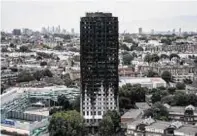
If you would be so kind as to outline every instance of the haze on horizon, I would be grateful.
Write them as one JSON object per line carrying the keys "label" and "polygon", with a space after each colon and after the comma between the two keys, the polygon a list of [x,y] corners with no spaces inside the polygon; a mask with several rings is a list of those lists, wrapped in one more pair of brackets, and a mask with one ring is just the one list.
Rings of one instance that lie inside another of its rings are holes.
{"label": "haze on horizon", "polygon": [[41,27],[56,26],[60,25],[62,29],[63,27],[69,32],[73,27],[77,33],[79,30],[80,17],[85,16],[85,12],[111,12],[115,16],[119,17],[119,24],[120,32],[126,31],[127,32],[137,32],[139,27],[143,27],[143,31],[150,32],[152,28],[156,31],[166,31],[174,29],[179,30],[177,29],[182,28],[182,31],[197,31],[197,1],[133,1],[113,1],[103,0],[71,1],[33,1],[29,0],[23,1],[13,1],[1,1],[1,30],[10,31],[15,28],[28,28],[41,31]]}

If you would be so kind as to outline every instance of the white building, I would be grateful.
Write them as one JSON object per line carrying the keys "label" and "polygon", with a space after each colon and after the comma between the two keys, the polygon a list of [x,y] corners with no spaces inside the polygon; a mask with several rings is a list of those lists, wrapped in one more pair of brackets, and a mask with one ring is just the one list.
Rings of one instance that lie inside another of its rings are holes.
{"label": "white building", "polygon": [[136,77],[120,77],[119,80],[119,85],[120,87],[126,84],[133,84],[131,85],[137,84],[141,84],[142,87],[146,87],[150,89],[154,88],[161,87],[161,86],[166,87],[166,82],[161,78],[155,78],[139,77],[140,78]]}

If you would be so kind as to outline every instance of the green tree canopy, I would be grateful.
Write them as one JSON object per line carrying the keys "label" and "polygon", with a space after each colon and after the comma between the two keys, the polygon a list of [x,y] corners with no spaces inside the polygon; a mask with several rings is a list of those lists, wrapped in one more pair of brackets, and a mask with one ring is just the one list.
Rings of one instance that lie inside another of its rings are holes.
{"label": "green tree canopy", "polygon": [[47,62],[46,61],[42,61],[40,64],[40,66],[46,66],[47,64]]}
{"label": "green tree canopy", "polygon": [[164,59],[162,58],[167,59],[169,58],[169,56],[165,54],[161,54],[160,57],[160,59]]}
{"label": "green tree canopy", "polygon": [[30,49],[26,46],[21,46],[19,49],[20,52],[30,52]]}
{"label": "green tree canopy", "polygon": [[106,112],[103,116],[103,118],[99,124],[99,132],[101,136],[113,136],[120,128],[120,116],[118,112],[114,110],[112,111],[111,112],[110,110]]}
{"label": "green tree canopy", "polygon": [[132,60],[133,60],[133,56],[129,54],[125,54],[124,56],[123,54],[123,63],[127,65],[130,65]]}
{"label": "green tree canopy", "polygon": [[148,70],[148,72],[146,74],[147,77],[159,77],[158,73],[155,72],[151,70]]}
{"label": "green tree canopy", "polygon": [[48,128],[50,136],[85,136],[85,132],[84,131],[85,129],[84,120],[80,114],[80,113],[74,110],[72,111],[66,111],[58,112],[52,115],[52,120],[51,118],[49,126]]}
{"label": "green tree canopy", "polygon": [[186,86],[184,83],[178,82],[176,84],[176,88],[180,90],[184,90]]}
{"label": "green tree canopy", "polygon": [[158,102],[154,104],[151,108],[146,110],[144,113],[144,117],[150,117],[150,116],[154,118],[154,119],[163,120],[168,120],[169,113],[168,112],[167,108],[160,103],[161,102]]}
{"label": "green tree canopy", "polygon": [[174,58],[180,59],[180,56],[177,54],[174,53],[170,54],[169,59],[170,57],[170,61],[173,57]]}
{"label": "green tree canopy", "polygon": [[19,74],[17,78],[17,82],[28,82],[34,80],[34,77],[27,71],[23,71],[20,73]]}
{"label": "green tree canopy", "polygon": [[[147,88],[143,87],[142,88],[140,84],[133,85],[129,84],[126,84],[122,86],[119,90],[119,94],[120,100],[127,101],[131,102],[126,104],[125,102],[125,105],[121,105],[124,106],[119,108],[126,108],[127,105],[134,105],[136,101],[137,102],[144,102],[145,100],[145,95],[147,91]],[[124,103],[120,101],[120,105],[122,103]]]}
{"label": "green tree canopy", "polygon": [[161,75],[162,79],[164,80],[168,83],[172,80],[172,76],[170,72],[166,71],[164,71]]}

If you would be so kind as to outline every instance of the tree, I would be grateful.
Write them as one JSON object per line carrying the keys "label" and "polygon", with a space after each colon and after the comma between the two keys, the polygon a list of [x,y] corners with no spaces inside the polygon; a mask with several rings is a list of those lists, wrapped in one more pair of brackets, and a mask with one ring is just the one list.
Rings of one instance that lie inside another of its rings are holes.
{"label": "tree", "polygon": [[183,80],[185,84],[192,84],[193,83],[191,79],[185,79]]}
{"label": "tree", "polygon": [[147,54],[144,58],[144,61],[150,63],[152,60],[152,58],[151,54]]}
{"label": "tree", "polygon": [[161,100],[162,103],[165,104],[174,105],[175,104],[174,101],[174,96],[172,95],[166,95],[168,96],[164,96]]}
{"label": "tree", "polygon": [[152,56],[151,54],[151,61],[154,62],[158,62],[159,60],[159,56],[157,54],[153,54]]}
{"label": "tree", "polygon": [[70,103],[68,98],[64,95],[59,95],[57,99],[58,105],[61,106],[62,106],[63,110],[73,109],[70,107],[72,107]]}
{"label": "tree", "polygon": [[55,50],[63,50],[63,45],[58,45],[53,48]]}
{"label": "tree", "polygon": [[148,70],[147,74],[145,75],[148,77],[159,77],[158,73],[155,72],[151,70]]}
{"label": "tree", "polygon": [[42,61],[40,64],[40,66],[46,66],[47,64],[47,62],[46,61]]}
{"label": "tree", "polygon": [[10,70],[13,72],[18,72],[18,68],[16,67],[10,67]]}
{"label": "tree", "polygon": [[1,52],[9,52],[7,48],[5,47],[1,47]]}
{"label": "tree", "polygon": [[99,134],[102,136],[113,136],[120,128],[120,116],[117,111],[113,110],[114,111],[111,111],[110,110],[106,112],[103,116],[103,118],[99,124]]}
{"label": "tree", "polygon": [[134,50],[139,51],[144,51],[144,49],[142,47],[138,46],[134,48]]}
{"label": "tree", "polygon": [[69,74],[68,73],[66,74],[61,76],[61,78],[64,82],[66,86],[69,86],[73,84],[73,81],[71,79]]}
{"label": "tree", "polygon": [[20,52],[30,52],[29,48],[26,46],[21,46],[19,49]]}
{"label": "tree", "polygon": [[120,49],[124,50],[129,51],[129,47],[125,44],[121,44],[120,47]]}
{"label": "tree", "polygon": [[43,71],[43,75],[49,77],[53,77],[53,76],[52,72],[48,69],[46,69]]}
{"label": "tree", "polygon": [[129,54],[125,54],[127,55],[123,55],[123,63],[127,65],[130,65],[132,60],[133,60],[133,56]]}
{"label": "tree", "polygon": [[12,43],[10,43],[10,47],[13,48],[14,48],[16,47],[17,46]]}
{"label": "tree", "polygon": [[186,86],[184,83],[178,82],[176,84],[176,88],[179,90],[184,90]]}
{"label": "tree", "polygon": [[168,59],[169,57],[169,56],[165,54],[161,54],[160,57],[160,59]]}
{"label": "tree", "polygon": [[180,59],[180,56],[177,54],[174,53],[170,54],[169,59],[170,57],[170,61],[173,57],[174,58]]}
{"label": "tree", "polygon": [[183,92],[179,92],[181,91],[177,92],[176,92],[174,96],[175,105],[178,106],[185,106],[189,104],[187,95]]}
{"label": "tree", "polygon": [[49,126],[48,128],[50,136],[85,136],[85,129],[84,120],[80,114],[80,113],[74,110],[72,111],[66,111],[58,112],[52,115],[52,120],[51,118]]}
{"label": "tree", "polygon": [[71,103],[72,105],[72,109],[77,111],[80,112],[80,95],[76,97],[75,100]]}
{"label": "tree", "polygon": [[160,101],[161,101],[162,96],[161,95],[160,91],[156,91],[158,92],[153,93],[151,99],[152,103],[154,103]]}
{"label": "tree", "polygon": [[164,71],[161,76],[163,80],[164,80],[168,83],[172,80],[172,76],[170,72],[166,71]]}
{"label": "tree", "polygon": [[112,120],[114,128],[113,131],[116,132],[120,129],[120,114],[115,110],[111,110],[113,111],[109,110],[104,114],[104,118],[106,116],[110,116]]}
{"label": "tree", "polygon": [[24,71],[20,73],[19,74],[17,78],[17,82],[28,82],[34,80],[34,78],[29,72],[25,71]]}
{"label": "tree", "polygon": [[150,109],[147,109],[144,113],[144,117],[149,117],[150,116],[154,118],[155,119],[162,120],[166,120],[164,121],[168,120],[169,113],[168,112],[167,108],[162,104],[159,102],[158,102],[154,104],[153,105]]}
{"label": "tree", "polygon": [[170,94],[174,94],[176,90],[176,88],[174,87],[170,87],[169,86],[168,91]]}
{"label": "tree", "polygon": [[[125,106],[128,106],[133,107],[131,106],[135,104],[135,102],[144,102],[145,100],[145,95],[147,91],[147,88],[143,87],[142,88],[140,84],[133,85],[129,84],[126,84],[122,86],[119,90],[119,96],[121,99],[122,100],[130,102],[126,104],[126,103],[122,105],[124,107],[119,107],[122,108],[128,108]],[[119,105],[121,106],[121,104]]]}
{"label": "tree", "polygon": [[33,75],[36,80],[39,81],[40,81],[40,79],[44,76],[42,71],[38,70],[33,74]]}

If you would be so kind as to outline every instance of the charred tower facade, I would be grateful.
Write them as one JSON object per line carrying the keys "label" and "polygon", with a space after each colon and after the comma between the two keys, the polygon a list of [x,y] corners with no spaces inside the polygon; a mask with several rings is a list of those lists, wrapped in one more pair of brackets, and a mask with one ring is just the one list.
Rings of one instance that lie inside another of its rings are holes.
{"label": "charred tower facade", "polygon": [[97,125],[99,120],[101,120],[104,113],[108,110],[118,110],[118,84],[119,80],[118,75],[118,52],[119,48],[118,35],[119,37],[118,30],[118,17],[113,17],[111,13],[95,12],[97,13],[86,13],[86,16],[81,18],[80,25],[80,51],[81,57],[80,55],[81,78],[81,113],[85,119],[87,124],[92,126]]}

